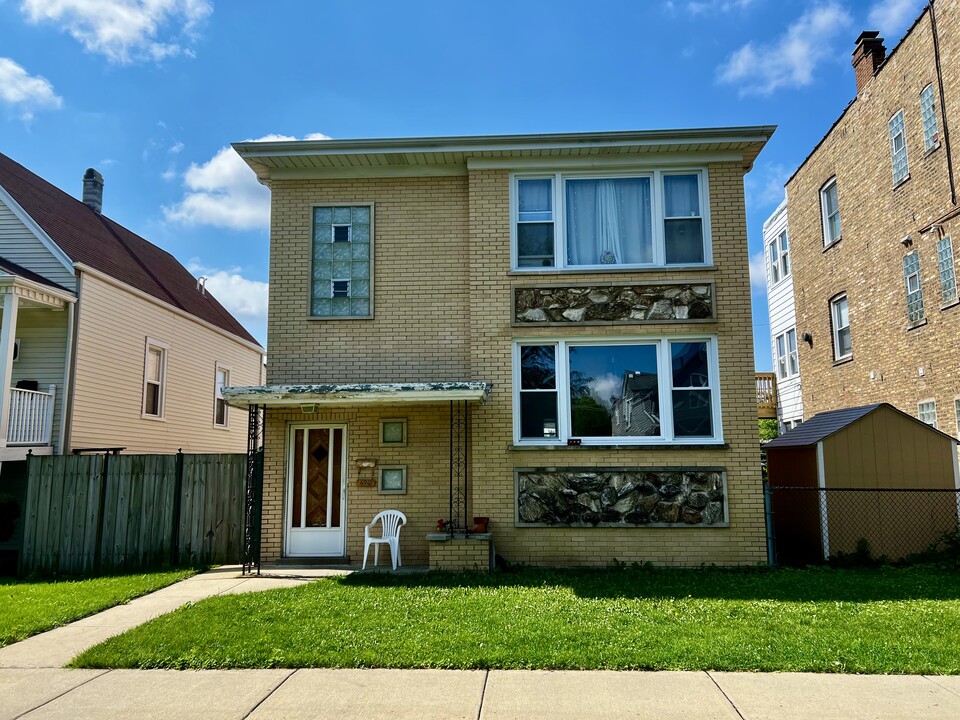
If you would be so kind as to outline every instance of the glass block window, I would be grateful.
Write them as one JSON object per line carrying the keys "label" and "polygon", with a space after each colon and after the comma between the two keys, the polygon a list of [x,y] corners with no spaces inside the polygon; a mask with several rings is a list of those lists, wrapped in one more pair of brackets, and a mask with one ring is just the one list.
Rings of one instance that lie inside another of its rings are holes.
{"label": "glass block window", "polygon": [[957,289],[952,241],[950,237],[945,237],[937,243],[937,248],[938,266],[940,278],[942,303],[946,304],[956,301],[958,296]]}
{"label": "glass block window", "polygon": [[927,85],[920,94],[921,113],[923,128],[925,149],[930,150],[938,144],[939,140],[936,114],[934,93],[932,85]]}
{"label": "glass block window", "polygon": [[372,207],[368,205],[318,207],[313,209],[311,315],[315,317],[372,317],[372,296],[371,287],[372,265]]}
{"label": "glass block window", "polygon": [[904,257],[903,262],[907,301],[908,319],[910,323],[918,322],[924,318],[923,297],[920,276],[918,252],[914,252]]}
{"label": "glass block window", "polygon": [[906,178],[909,172],[905,139],[905,132],[903,112],[902,110],[892,117],[888,123],[890,138],[893,169],[893,184],[897,184]]}
{"label": "glass block window", "polygon": [[923,422],[935,428],[938,426],[937,421],[936,403],[932,400],[921,402],[918,405],[918,418]]}

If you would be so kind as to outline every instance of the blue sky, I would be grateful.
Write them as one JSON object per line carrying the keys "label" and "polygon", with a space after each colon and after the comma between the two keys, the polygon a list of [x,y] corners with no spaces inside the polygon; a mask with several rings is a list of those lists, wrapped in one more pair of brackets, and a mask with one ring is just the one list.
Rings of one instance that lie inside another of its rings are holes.
{"label": "blue sky", "polygon": [[230,142],[274,136],[334,138],[587,131],[776,124],[780,127],[746,180],[748,230],[752,264],[757,369],[771,369],[767,309],[759,272],[763,222],[782,198],[782,185],[856,93],[850,57],[856,36],[864,29],[879,29],[891,49],[922,9],[924,0],[689,0],[420,2],[196,0],[0,0],[0,150],[70,193],[79,195],[83,170],[92,165],[105,175],[104,213],[178,256],[194,273],[209,276],[208,286],[262,342],[266,340],[269,195],[228,147]]}

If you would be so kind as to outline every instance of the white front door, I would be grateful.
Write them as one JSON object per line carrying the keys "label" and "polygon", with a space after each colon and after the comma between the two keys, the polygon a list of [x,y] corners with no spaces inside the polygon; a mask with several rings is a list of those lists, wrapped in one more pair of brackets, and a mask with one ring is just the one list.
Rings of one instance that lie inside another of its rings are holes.
{"label": "white front door", "polygon": [[346,427],[341,425],[292,424],[289,431],[288,446],[285,534],[285,556],[338,557],[345,555],[344,535],[347,467]]}

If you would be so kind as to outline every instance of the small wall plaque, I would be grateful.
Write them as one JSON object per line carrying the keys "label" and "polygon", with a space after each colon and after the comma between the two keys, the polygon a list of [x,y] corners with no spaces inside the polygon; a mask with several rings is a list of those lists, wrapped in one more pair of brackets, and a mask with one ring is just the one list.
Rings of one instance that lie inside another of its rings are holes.
{"label": "small wall plaque", "polygon": [[357,460],[357,487],[377,487],[377,476],[376,469],[378,460],[372,459]]}

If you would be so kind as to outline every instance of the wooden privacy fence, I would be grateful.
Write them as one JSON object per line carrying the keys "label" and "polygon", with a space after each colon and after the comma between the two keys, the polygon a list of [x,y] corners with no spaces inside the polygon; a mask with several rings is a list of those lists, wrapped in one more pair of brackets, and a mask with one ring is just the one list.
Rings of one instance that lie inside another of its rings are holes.
{"label": "wooden privacy fence", "polygon": [[33,571],[76,574],[136,570],[172,565],[238,563],[242,544],[246,455],[240,454],[180,454],[172,455],[82,455],[30,457],[23,540],[20,562],[21,574]]}

